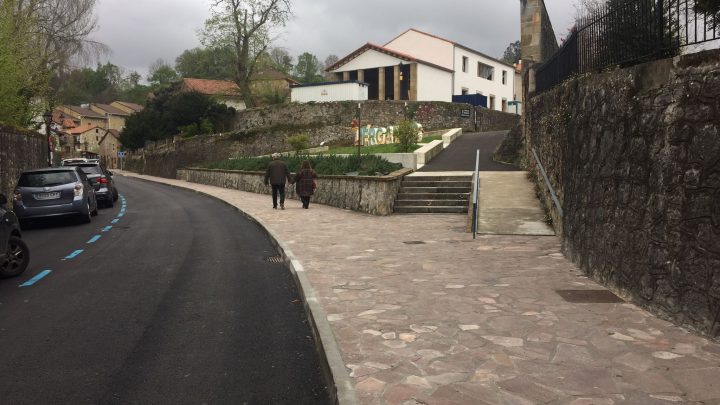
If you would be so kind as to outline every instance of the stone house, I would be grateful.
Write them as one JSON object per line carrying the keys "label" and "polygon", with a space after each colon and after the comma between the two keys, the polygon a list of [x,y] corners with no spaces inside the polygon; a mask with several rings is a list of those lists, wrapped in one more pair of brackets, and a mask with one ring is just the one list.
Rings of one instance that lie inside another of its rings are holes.
{"label": "stone house", "polygon": [[74,156],[100,155],[100,149],[99,144],[102,136],[106,131],[105,129],[97,126],[89,124],[83,127],[77,127],[70,130],[69,134],[72,138],[71,144],[72,146],[72,151],[71,156],[76,157]]}
{"label": "stone house", "polygon": [[107,128],[108,124],[108,118],[102,114],[87,108],[80,106],[62,105],[55,108],[55,111],[59,113],[58,116],[62,118],[63,122],[66,119],[71,119],[74,123],[74,127],[83,128],[87,128],[91,126],[95,126],[101,128]]}
{"label": "stone house", "polygon": [[120,132],[116,129],[107,129],[99,141],[99,153],[102,160],[108,168],[118,168],[118,151],[122,150],[122,145],[119,139]]}
{"label": "stone house", "polygon": [[252,75],[250,83],[251,90],[254,96],[260,98],[264,95],[268,95],[277,94],[281,96],[285,99],[289,96],[291,86],[298,85],[298,82],[279,71],[269,68],[264,68]]}
{"label": "stone house", "polygon": [[409,29],[382,46],[368,43],[354,51],[326,69],[341,81],[358,81],[368,83],[368,100],[452,101],[453,95],[481,94],[488,98],[488,108],[501,111],[508,111],[507,102],[514,99],[515,67],[468,47],[446,39],[414,29]]}

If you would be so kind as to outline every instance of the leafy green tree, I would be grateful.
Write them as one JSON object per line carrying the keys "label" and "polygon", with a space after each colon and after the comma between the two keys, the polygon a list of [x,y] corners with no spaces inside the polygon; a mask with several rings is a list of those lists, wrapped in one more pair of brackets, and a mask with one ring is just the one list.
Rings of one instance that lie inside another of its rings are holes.
{"label": "leafy green tree", "polygon": [[156,89],[168,86],[179,79],[177,72],[162,59],[159,59],[150,66],[147,79],[151,86]]}
{"label": "leafy green tree", "polygon": [[287,50],[280,48],[272,48],[269,53],[269,55],[274,67],[279,71],[287,75],[291,74],[294,68],[293,61],[293,57],[289,54]]}
{"label": "leafy green tree", "polygon": [[205,95],[195,92],[179,92],[179,84],[175,83],[158,90],[153,99],[148,102],[144,110],[129,117],[126,121],[126,125],[120,136],[121,141],[127,148],[134,149],[143,147],[147,141],[155,141],[168,138],[178,134],[186,136],[195,135],[202,133],[211,133],[216,130],[223,130],[229,127],[235,110],[217,102]]}
{"label": "leafy green tree", "polygon": [[246,105],[250,107],[255,105],[250,84],[250,79],[255,69],[255,65],[259,56],[269,48],[274,29],[284,26],[291,14],[291,0],[215,0],[211,8],[211,16],[205,23],[205,27],[201,34],[201,42],[207,47],[215,48],[230,47],[234,52],[235,71],[234,79],[240,88]]}
{"label": "leafy green tree", "polygon": [[295,76],[297,80],[303,83],[313,83],[320,82],[324,79],[320,74],[320,62],[316,56],[307,52],[305,52],[298,57],[298,61],[295,67]]}
{"label": "leafy green tree", "polygon": [[309,145],[309,140],[308,136],[304,134],[299,134],[301,135],[292,136],[288,138],[288,142],[291,146],[295,152],[295,155],[298,156],[303,149],[308,149]]}
{"label": "leafy green tree", "polygon": [[231,80],[235,77],[234,70],[235,63],[233,51],[230,47],[212,48],[198,48],[200,47],[184,51],[176,60],[175,67],[178,74],[183,77],[222,80]]}
{"label": "leafy green tree", "polygon": [[519,40],[509,44],[504,53],[502,59],[504,62],[515,65],[521,58],[521,49],[520,42]]}

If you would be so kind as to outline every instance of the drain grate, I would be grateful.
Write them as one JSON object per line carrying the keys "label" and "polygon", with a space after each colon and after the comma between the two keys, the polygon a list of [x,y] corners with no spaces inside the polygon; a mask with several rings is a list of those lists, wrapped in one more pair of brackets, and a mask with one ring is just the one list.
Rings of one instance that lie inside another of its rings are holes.
{"label": "drain grate", "polygon": [[272,263],[282,263],[284,262],[282,256],[267,256],[266,258],[265,256],[265,261]]}
{"label": "drain grate", "polygon": [[625,301],[608,290],[555,290],[566,302],[577,303],[621,303]]}
{"label": "drain grate", "polygon": [[406,244],[413,245],[425,244],[425,242],[423,241],[405,241],[402,243]]}

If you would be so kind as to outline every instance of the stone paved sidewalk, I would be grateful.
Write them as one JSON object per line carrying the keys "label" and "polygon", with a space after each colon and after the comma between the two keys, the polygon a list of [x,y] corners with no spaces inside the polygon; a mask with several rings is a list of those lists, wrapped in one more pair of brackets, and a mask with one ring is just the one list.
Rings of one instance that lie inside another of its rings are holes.
{"label": "stone paved sidewalk", "polygon": [[587,304],[566,302],[555,290],[604,289],[584,276],[561,253],[558,238],[550,236],[484,236],[474,240],[464,230],[464,216],[435,214],[377,217],[311,203],[310,210],[302,210],[299,201],[289,200],[285,211],[271,210],[271,197],[172,180],[125,174],[193,189],[219,197],[259,220],[290,248],[303,267],[325,311],[361,404],[720,404],[720,346],[655,317],[630,303],[599,303]]}

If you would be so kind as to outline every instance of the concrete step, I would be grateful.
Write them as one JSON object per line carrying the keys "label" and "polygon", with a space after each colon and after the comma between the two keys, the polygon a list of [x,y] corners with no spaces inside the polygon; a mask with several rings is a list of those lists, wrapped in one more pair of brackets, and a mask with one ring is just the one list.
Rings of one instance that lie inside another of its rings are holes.
{"label": "concrete step", "polygon": [[467,201],[469,194],[468,192],[448,193],[442,193],[434,192],[426,193],[404,192],[401,191],[396,198],[399,200],[423,200],[427,199],[448,200],[463,200]]}
{"label": "concrete step", "polygon": [[463,187],[467,189],[471,189],[472,181],[415,181],[403,180],[401,184],[402,187]]}
{"label": "concrete step", "polygon": [[396,200],[395,207],[414,206],[431,206],[435,207],[446,206],[453,206],[467,207],[469,201],[465,200],[435,200],[426,199],[422,200]]}
{"label": "concrete step", "polygon": [[404,177],[403,181],[463,181],[472,182],[472,176],[407,176],[409,177]]}
{"label": "concrete step", "polygon": [[402,194],[409,193],[458,193],[469,194],[470,189],[467,187],[447,187],[443,186],[439,187],[405,187],[403,184],[398,192]]}
{"label": "concrete step", "polygon": [[463,206],[407,206],[396,206],[394,210],[395,213],[438,213],[461,214],[467,215],[467,207]]}

